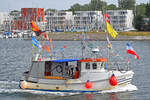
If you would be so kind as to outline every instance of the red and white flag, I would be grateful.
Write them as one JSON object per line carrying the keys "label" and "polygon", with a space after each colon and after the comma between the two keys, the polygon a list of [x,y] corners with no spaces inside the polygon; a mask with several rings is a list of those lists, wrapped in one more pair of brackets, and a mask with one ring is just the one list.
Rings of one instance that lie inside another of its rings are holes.
{"label": "red and white flag", "polygon": [[127,43],[126,46],[127,44],[127,54],[131,54],[136,56],[135,57],[139,60],[139,56],[138,55],[130,45],[130,44]]}

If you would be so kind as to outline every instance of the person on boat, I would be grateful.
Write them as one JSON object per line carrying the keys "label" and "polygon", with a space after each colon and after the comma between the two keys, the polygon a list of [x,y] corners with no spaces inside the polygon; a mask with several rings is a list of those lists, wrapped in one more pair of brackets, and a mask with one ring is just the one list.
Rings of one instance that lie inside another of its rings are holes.
{"label": "person on boat", "polygon": [[79,74],[80,72],[79,67],[81,67],[77,65],[76,69],[75,74],[73,77],[73,79],[75,79],[79,78]]}

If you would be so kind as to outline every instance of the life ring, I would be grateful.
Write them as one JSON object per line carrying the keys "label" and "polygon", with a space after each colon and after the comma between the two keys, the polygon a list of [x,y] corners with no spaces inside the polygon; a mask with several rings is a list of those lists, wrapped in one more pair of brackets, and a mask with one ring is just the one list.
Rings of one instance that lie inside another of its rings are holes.
{"label": "life ring", "polygon": [[57,65],[56,67],[56,71],[59,73],[61,73],[63,71],[63,67],[61,65]]}
{"label": "life ring", "polygon": [[67,71],[67,74],[72,77],[73,75],[73,68],[69,68]]}

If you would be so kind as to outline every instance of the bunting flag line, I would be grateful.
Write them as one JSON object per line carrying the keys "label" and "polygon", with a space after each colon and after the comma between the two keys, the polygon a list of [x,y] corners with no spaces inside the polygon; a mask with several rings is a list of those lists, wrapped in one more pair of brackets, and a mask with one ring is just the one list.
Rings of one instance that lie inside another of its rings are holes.
{"label": "bunting flag line", "polygon": [[50,47],[49,49],[48,43],[45,48],[47,52],[50,52]]}
{"label": "bunting flag line", "polygon": [[47,41],[49,41],[49,38],[46,34]]}
{"label": "bunting flag line", "polygon": [[63,52],[63,48],[60,48],[60,52]]}
{"label": "bunting flag line", "polygon": [[66,45],[64,45],[64,48],[66,48]]}
{"label": "bunting flag line", "polygon": [[49,41],[51,49],[53,49],[52,39],[49,39],[48,34],[47,36],[45,32],[44,35],[45,33],[45,39],[46,37],[48,42]]}
{"label": "bunting flag line", "polygon": [[32,45],[35,47],[40,49],[41,48],[41,44],[35,39],[36,38],[32,36]]}
{"label": "bunting flag line", "polygon": [[47,35],[44,31],[44,38],[47,39]]}
{"label": "bunting flag line", "polygon": [[136,59],[139,60],[139,56],[138,55],[134,50],[129,43],[125,44],[127,45],[127,54],[130,54],[135,55]]}
{"label": "bunting flag line", "polygon": [[44,47],[45,49],[42,38],[41,40],[42,47],[42,51],[44,51]]}
{"label": "bunting flag line", "polygon": [[38,48],[34,45],[32,43],[32,45],[35,49],[36,50],[38,51]]}
{"label": "bunting flag line", "polygon": [[108,14],[103,15],[105,16],[106,28],[107,32],[115,39],[118,34],[109,23],[108,16]]}
{"label": "bunting flag line", "polygon": [[112,45],[108,37],[107,38],[107,46],[109,49],[112,54]]}
{"label": "bunting flag line", "polygon": [[53,49],[52,39],[49,40],[51,48]]}

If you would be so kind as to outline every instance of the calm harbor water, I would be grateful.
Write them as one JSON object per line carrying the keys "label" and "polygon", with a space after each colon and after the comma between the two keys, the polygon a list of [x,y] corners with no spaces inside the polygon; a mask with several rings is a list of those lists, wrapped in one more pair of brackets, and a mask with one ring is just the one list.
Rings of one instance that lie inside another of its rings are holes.
{"label": "calm harbor water", "polygon": [[[32,46],[30,41],[21,40],[17,39],[10,39],[4,40],[6,39],[1,39],[0,42],[0,100],[52,100],[103,100],[150,100],[150,67],[150,41],[113,41],[112,44],[114,49],[114,53],[118,52],[119,50],[119,55],[123,58],[125,57],[126,45],[127,42],[131,44],[139,55],[141,60],[137,61],[133,56],[129,56],[133,71],[135,72],[134,77],[132,83],[134,85],[139,89],[135,91],[115,92],[106,93],[86,94],[69,94],[54,93],[50,93],[35,91],[26,91],[19,89],[19,81],[24,71],[27,71],[31,64]],[[65,54],[70,55],[81,55],[80,50],[80,46],[81,46],[79,41],[54,41],[53,44],[54,44],[54,48],[58,50],[58,49],[63,48],[65,44],[66,46]],[[99,47],[103,47],[103,45],[107,42],[103,41],[96,41],[94,44],[98,45]],[[101,51],[106,52],[106,49]]]}

